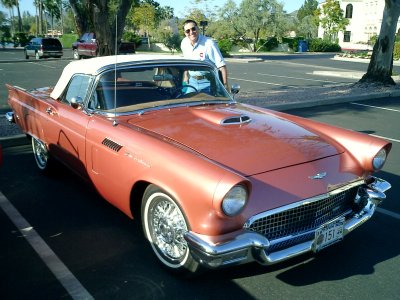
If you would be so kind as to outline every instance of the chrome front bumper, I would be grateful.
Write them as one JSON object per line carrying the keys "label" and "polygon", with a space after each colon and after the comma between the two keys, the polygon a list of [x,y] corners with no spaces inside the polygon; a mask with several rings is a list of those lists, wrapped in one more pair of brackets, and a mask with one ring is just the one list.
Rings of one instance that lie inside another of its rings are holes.
{"label": "chrome front bumper", "polygon": [[[269,265],[281,262],[299,255],[300,255],[314,250],[315,241],[311,240],[274,252],[268,252],[271,242],[261,234],[243,229],[225,236],[213,237],[204,236],[190,231],[185,234],[185,238],[187,242],[193,257],[201,264],[210,268],[216,268],[224,266],[242,264],[255,261],[263,265]],[[379,178],[374,178],[375,180],[363,189],[366,204],[358,213],[353,215],[345,220],[343,235],[346,235],[371,218],[377,207],[386,197],[384,192],[392,187],[389,183]]]}

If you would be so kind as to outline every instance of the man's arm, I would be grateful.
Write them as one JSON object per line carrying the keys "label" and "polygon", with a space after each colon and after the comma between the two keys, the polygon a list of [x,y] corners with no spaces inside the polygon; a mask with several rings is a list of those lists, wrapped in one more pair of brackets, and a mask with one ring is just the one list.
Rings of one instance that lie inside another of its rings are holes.
{"label": "man's arm", "polygon": [[226,66],[223,66],[219,68],[219,70],[221,73],[222,77],[222,81],[225,87],[225,88],[229,90],[228,83],[228,74]]}

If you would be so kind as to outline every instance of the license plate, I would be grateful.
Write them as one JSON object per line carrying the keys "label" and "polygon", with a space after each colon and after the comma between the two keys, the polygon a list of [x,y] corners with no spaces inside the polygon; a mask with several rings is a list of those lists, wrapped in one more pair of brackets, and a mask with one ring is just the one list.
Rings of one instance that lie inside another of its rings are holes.
{"label": "license plate", "polygon": [[314,245],[314,251],[317,252],[343,239],[343,231],[345,219],[341,218],[322,226],[316,230],[315,234]]}

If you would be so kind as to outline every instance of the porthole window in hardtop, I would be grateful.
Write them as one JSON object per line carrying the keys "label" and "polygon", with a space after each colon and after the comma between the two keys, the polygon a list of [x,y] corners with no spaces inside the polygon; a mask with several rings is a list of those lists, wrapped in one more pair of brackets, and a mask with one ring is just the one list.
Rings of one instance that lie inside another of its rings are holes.
{"label": "porthole window in hardtop", "polygon": [[75,98],[79,97],[83,100],[84,100],[88,91],[89,86],[91,82],[91,77],[87,75],[75,75],[71,80],[64,98],[63,99],[64,101],[70,103],[71,98]]}

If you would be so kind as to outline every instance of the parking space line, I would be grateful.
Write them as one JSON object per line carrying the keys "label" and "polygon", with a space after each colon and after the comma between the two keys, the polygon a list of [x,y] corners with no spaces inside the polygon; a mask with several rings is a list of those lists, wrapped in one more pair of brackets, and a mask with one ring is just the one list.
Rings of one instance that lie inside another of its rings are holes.
{"label": "parking space line", "polygon": [[367,107],[379,109],[384,110],[396,112],[400,112],[400,110],[393,109],[381,107],[369,105],[353,102],[352,102],[349,104],[355,105]]}
{"label": "parking space line", "polygon": [[271,83],[260,81],[248,80],[239,78],[229,77],[229,79],[237,80],[242,81],[257,83],[265,84],[269,85],[280,86],[295,87],[293,86],[291,86],[284,84]]}
{"label": "parking space line", "polygon": [[390,216],[399,220],[400,220],[400,214],[394,212],[378,207],[377,210],[379,212],[386,215]]}
{"label": "parking space line", "polygon": [[53,274],[66,290],[73,299],[94,299],[92,295],[85,289],[79,281],[63,263],[40,236],[4,195],[0,190],[0,205],[2,209],[17,228]]}
{"label": "parking space line", "polygon": [[28,63],[41,66],[44,67],[54,69],[58,68],[53,66],[52,66],[44,64],[45,63],[30,62],[28,62]]}
{"label": "parking space line", "polygon": [[291,79],[301,80],[306,81],[320,82],[331,83],[337,83],[339,82],[325,80],[313,79],[309,78],[293,77],[289,76],[275,75],[271,74],[257,73],[258,75],[265,76],[280,78]]}

